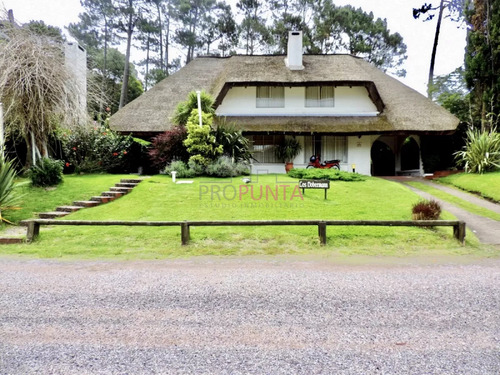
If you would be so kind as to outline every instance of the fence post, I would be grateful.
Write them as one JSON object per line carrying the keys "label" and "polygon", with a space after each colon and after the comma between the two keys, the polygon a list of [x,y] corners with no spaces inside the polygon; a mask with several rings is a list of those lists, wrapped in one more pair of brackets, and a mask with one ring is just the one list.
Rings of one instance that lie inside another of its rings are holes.
{"label": "fence post", "polygon": [[188,245],[190,238],[190,227],[188,222],[186,221],[182,223],[181,224],[181,241],[182,245]]}
{"label": "fence post", "polygon": [[322,221],[318,223],[318,233],[321,246],[326,245],[326,222]]}
{"label": "fence post", "polygon": [[40,225],[37,223],[33,221],[29,221],[27,224],[27,242],[31,242],[38,237],[40,228]]}
{"label": "fence post", "polygon": [[455,225],[453,226],[454,236],[457,240],[459,240],[462,245],[466,244],[465,243],[466,230],[466,226],[465,222],[461,221],[460,221]]}

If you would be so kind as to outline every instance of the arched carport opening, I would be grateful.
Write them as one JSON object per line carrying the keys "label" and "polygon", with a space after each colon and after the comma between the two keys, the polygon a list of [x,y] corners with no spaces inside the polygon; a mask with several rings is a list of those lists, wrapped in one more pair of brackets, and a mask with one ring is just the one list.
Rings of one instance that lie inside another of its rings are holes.
{"label": "arched carport opening", "polygon": [[401,149],[401,171],[405,171],[418,170],[420,169],[420,148],[417,142],[412,136],[405,138],[402,144]]}
{"label": "arched carport opening", "polygon": [[371,159],[372,163],[371,168],[372,169],[371,174],[374,176],[395,176],[395,156],[393,151],[389,145],[381,140],[377,139],[372,145],[371,150]]}

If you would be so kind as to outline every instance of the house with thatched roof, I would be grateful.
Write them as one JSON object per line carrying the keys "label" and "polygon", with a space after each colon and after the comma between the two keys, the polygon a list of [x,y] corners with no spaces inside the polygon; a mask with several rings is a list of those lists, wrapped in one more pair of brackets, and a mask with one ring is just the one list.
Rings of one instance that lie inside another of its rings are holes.
{"label": "house with thatched roof", "polygon": [[113,130],[126,133],[132,132],[138,136],[151,136],[170,129],[177,104],[185,99],[190,91],[204,90],[214,96],[217,117],[238,126],[252,142],[254,159],[253,172],[284,172],[283,163],[274,156],[273,148],[286,137],[294,137],[302,144],[302,151],[294,160],[295,167],[306,167],[312,155],[318,155],[322,160],[335,159],[341,160],[341,169],[371,175],[416,174],[423,173],[419,147],[421,134],[447,134],[455,131],[459,120],[443,108],[360,58],[349,55],[302,55],[302,32],[290,32],[287,56],[263,56],[199,57],[127,105],[111,117],[110,125]]}

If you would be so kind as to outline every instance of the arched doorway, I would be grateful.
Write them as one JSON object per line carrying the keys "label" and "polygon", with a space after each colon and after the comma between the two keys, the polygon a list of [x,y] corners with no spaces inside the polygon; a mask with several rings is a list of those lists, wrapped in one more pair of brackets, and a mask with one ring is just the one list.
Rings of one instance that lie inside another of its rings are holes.
{"label": "arched doorway", "polygon": [[385,143],[381,141],[377,140],[372,144],[371,150],[372,172],[372,176],[395,176],[395,158],[394,153],[390,147]]}
{"label": "arched doorway", "polygon": [[420,170],[420,152],[419,145],[413,137],[405,138],[401,147],[401,171],[416,170]]}

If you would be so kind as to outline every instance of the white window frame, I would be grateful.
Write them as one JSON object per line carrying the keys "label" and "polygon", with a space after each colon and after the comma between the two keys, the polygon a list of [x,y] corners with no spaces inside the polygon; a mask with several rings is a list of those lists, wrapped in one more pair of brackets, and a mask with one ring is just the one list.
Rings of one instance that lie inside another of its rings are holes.
{"label": "white window frame", "polygon": [[305,108],[313,108],[326,107],[333,108],[335,105],[335,93],[334,86],[309,86],[305,88]]}
{"label": "white window frame", "polygon": [[285,108],[285,95],[283,86],[256,86],[256,108]]}

